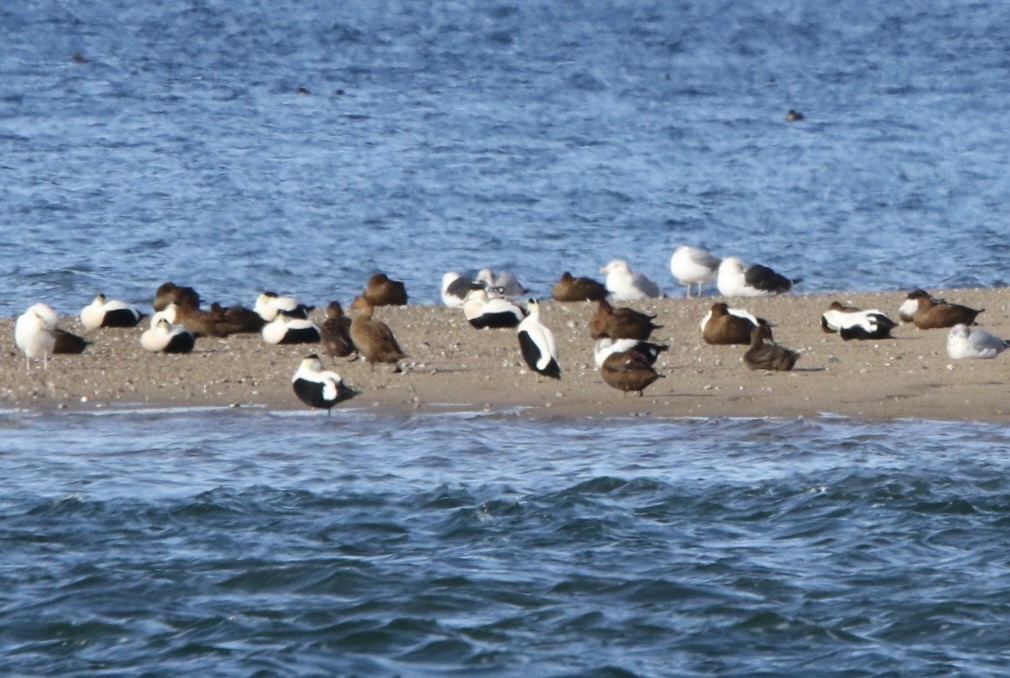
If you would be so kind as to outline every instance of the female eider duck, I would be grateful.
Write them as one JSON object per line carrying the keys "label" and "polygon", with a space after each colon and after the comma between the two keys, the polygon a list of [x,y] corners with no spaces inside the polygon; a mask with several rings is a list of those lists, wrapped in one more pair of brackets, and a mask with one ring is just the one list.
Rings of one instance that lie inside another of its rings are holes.
{"label": "female eider duck", "polygon": [[600,300],[596,311],[589,321],[589,330],[591,338],[595,340],[605,337],[616,339],[634,339],[642,341],[648,340],[653,330],[663,327],[652,322],[656,316],[647,314],[627,307],[614,307],[606,300]]}
{"label": "female eider duck", "polygon": [[707,344],[714,345],[749,344],[751,340],[751,330],[760,325],[770,326],[766,320],[757,317],[743,309],[730,308],[724,303],[715,303],[700,323],[703,339]]}
{"label": "female eider duck", "polygon": [[918,298],[918,305],[913,317],[913,323],[920,329],[935,329],[952,327],[957,324],[974,325],[977,317],[984,309],[973,309],[962,305],[945,302],[936,303],[928,294]]}
{"label": "female eider duck", "polygon": [[1007,340],[997,337],[981,329],[970,327],[965,324],[956,324],[949,330],[946,348],[949,357],[953,359],[990,359],[1007,349],[1010,344]]}
{"label": "female eider duck", "polygon": [[835,300],[821,316],[821,326],[824,332],[837,333],[846,341],[853,339],[865,340],[890,338],[890,331],[899,325],[893,321],[882,312],[876,309],[865,310],[843,305]]}
{"label": "female eider duck", "polygon": [[469,292],[462,308],[466,319],[473,328],[482,329],[512,328],[518,326],[526,315],[519,306],[504,298],[489,298],[487,291],[482,288]]}
{"label": "female eider duck", "polygon": [[765,339],[771,339],[771,329],[763,324],[752,329],[750,348],[745,352],[743,359],[746,365],[753,370],[791,371],[799,357],[799,353],[773,343],[766,343]]}
{"label": "female eider duck", "polygon": [[176,354],[191,353],[195,345],[195,336],[181,325],[170,323],[166,317],[161,317],[153,327],[143,332],[140,338],[140,344],[146,351]]}
{"label": "female eider duck", "polygon": [[598,340],[594,348],[594,360],[597,367],[602,368],[604,362],[613,354],[631,352],[640,354],[650,367],[655,364],[661,352],[668,350],[669,345],[641,341],[634,339],[613,339],[605,337]]}
{"label": "female eider duck", "polygon": [[301,361],[299,368],[292,377],[292,384],[294,392],[301,401],[312,408],[325,408],[328,414],[333,406],[355,396],[357,392],[349,388],[336,372],[324,370],[322,362],[316,354],[311,354]]}
{"label": "female eider duck", "polygon": [[729,297],[742,296],[769,296],[788,292],[794,284],[801,282],[801,278],[791,280],[779,274],[770,268],[759,264],[746,266],[740,258],[735,256],[723,259],[719,266],[717,277],[717,287],[721,295]]}
{"label": "female eider duck", "polygon": [[103,327],[135,327],[144,315],[139,310],[124,301],[116,300],[107,301],[104,294],[99,293],[90,304],[82,309],[80,313],[80,320],[83,326],[88,329],[95,329]]}
{"label": "female eider duck", "polygon": [[529,291],[522,285],[514,274],[508,271],[502,271],[496,272],[489,268],[485,268],[478,271],[475,281],[482,285],[487,291],[490,297],[502,297],[510,299],[514,299],[523,295]]}
{"label": "female eider duck", "polygon": [[598,272],[607,274],[605,286],[613,301],[630,301],[651,298],[657,298],[662,296],[659,286],[647,277],[632,270],[625,259],[613,259]]}
{"label": "female eider duck", "polygon": [[374,306],[399,305],[407,305],[408,296],[403,282],[390,279],[385,273],[377,273],[370,278],[362,295],[366,299]]}
{"label": "female eider duck", "polygon": [[606,358],[600,367],[600,373],[606,383],[614,388],[622,391],[627,395],[630,391],[642,396],[644,389],[662,376],[656,372],[643,355],[634,351],[612,353]]}
{"label": "female eider duck", "polygon": [[927,292],[921,288],[917,288],[908,294],[899,307],[898,311],[899,319],[903,322],[908,323],[913,322],[914,315],[918,307],[920,298],[929,297],[936,304],[946,303],[944,299],[933,297]]}
{"label": "female eider duck", "polygon": [[599,301],[605,299],[608,294],[606,287],[598,281],[588,277],[574,277],[566,270],[552,289],[552,298],[557,301],[564,302]]}
{"label": "female eider duck", "polygon": [[193,308],[199,308],[201,303],[200,295],[191,287],[186,287],[178,286],[171,282],[166,282],[157,288],[152,305],[155,311],[161,311],[170,304],[174,303],[180,306],[186,305]]}
{"label": "female eider duck", "polygon": [[312,307],[302,304],[294,295],[280,295],[271,291],[264,291],[257,298],[253,310],[258,315],[266,322],[271,322],[279,313],[292,318],[307,319]]}
{"label": "female eider duck", "polygon": [[536,299],[532,299],[527,302],[528,316],[519,324],[517,334],[522,356],[529,368],[539,374],[556,379],[560,379],[560,369],[555,338],[551,330],[542,323],[540,316],[541,311],[539,303]]}
{"label": "female eider duck", "polygon": [[484,288],[481,284],[454,271],[444,273],[442,280],[441,295],[442,300],[445,305],[452,308],[462,308],[467,296],[471,291]]}
{"label": "female eider duck", "polygon": [[29,371],[32,359],[43,359],[43,369],[48,369],[48,359],[55,354],[81,354],[90,342],[77,335],[57,328],[58,316],[55,310],[42,302],[33,305],[17,318],[15,325],[15,345],[26,356],[26,366]]}
{"label": "female eider duck", "polygon": [[350,327],[350,336],[360,355],[374,368],[374,363],[386,363],[395,365],[395,372],[400,372],[399,360],[407,357],[400,347],[391,330],[385,323],[372,317],[374,306],[365,298],[361,296],[355,298],[351,305],[352,321]]}
{"label": "female eider duck", "polygon": [[309,343],[318,343],[321,339],[321,333],[319,328],[309,320],[296,318],[290,318],[279,313],[271,322],[265,324],[260,332],[265,343],[273,345],[285,345]]}
{"label": "female eider duck", "polygon": [[698,298],[702,293],[703,285],[712,283],[715,279],[721,260],[708,252],[702,249],[685,245],[677,248],[672,255],[670,262],[671,273],[679,282],[687,288],[687,296],[691,297],[691,287],[696,284],[698,288]]}
{"label": "female eider duck", "polygon": [[325,313],[326,318],[320,327],[324,349],[330,357],[346,357],[354,353],[354,345],[350,337],[351,319],[345,315],[339,302],[334,299],[327,307]]}

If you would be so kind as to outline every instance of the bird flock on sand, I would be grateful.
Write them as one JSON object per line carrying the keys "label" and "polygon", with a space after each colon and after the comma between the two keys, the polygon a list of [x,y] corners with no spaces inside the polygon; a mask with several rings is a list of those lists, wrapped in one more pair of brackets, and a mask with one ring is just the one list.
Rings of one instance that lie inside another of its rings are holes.
{"label": "bird flock on sand", "polygon": [[[251,308],[213,303],[205,309],[197,290],[167,282],[156,289],[150,315],[121,300],[110,300],[100,293],[80,313],[80,323],[87,329],[148,326],[139,337],[141,348],[152,353],[185,354],[193,351],[200,337],[225,337],[240,333],[258,333],[266,345],[310,344],[321,347],[300,361],[292,378],[292,390],[299,400],[313,408],[329,409],[359,394],[334,371],[325,369],[318,352],[333,358],[362,359],[372,366],[387,365],[393,373],[402,371],[401,362],[407,357],[388,324],[374,317],[376,307],[408,304],[406,285],[380,272],[369,279],[362,293],[353,299],[348,318],[338,300],[328,303],[320,326],[309,319],[312,308],[291,295],[262,291]],[[657,358],[670,347],[650,340],[653,331],[663,328],[655,316],[620,304],[626,302],[663,297],[660,286],[619,258],[598,269],[604,280],[563,273],[550,291],[554,303],[596,303],[588,325],[595,364],[604,382],[621,392],[638,394],[664,376],[656,371]],[[521,299],[529,292],[511,272],[482,269],[474,274],[444,273],[440,295],[445,306],[461,310],[467,323],[476,330],[514,329],[519,354],[536,379],[564,379],[556,338],[542,316],[543,305],[538,299]],[[685,245],[674,250],[669,269],[689,297],[702,295],[704,286],[713,284],[726,300],[785,294],[801,281],[759,264],[746,264],[737,256],[719,258],[702,249]],[[801,354],[775,342],[772,323],[720,299],[700,321],[701,339],[708,345],[745,345],[741,360],[750,370],[792,371]],[[898,309],[899,320],[923,329],[948,328],[947,354],[954,359],[989,359],[1007,349],[1009,342],[975,326],[980,310],[938,299],[919,288],[909,293]],[[91,342],[59,327],[58,313],[45,303],[35,303],[15,320],[15,344],[25,357],[27,371],[33,360],[41,360],[45,370],[54,354],[81,354]],[[878,309],[861,309],[834,302],[819,317],[822,331],[839,335],[843,341],[886,339],[899,324]]]}

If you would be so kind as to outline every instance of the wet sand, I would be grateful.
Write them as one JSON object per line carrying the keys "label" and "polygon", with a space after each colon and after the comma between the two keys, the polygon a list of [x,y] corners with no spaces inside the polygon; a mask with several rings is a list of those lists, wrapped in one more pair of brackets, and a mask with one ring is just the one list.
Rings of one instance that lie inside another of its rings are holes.
{"label": "wet sand", "polygon": [[[609,417],[614,416],[702,417],[721,416],[796,417],[830,413],[872,420],[902,418],[1010,422],[1010,352],[990,360],[951,360],[945,353],[947,330],[919,330],[909,323],[894,330],[892,340],[846,341],[820,330],[819,317],[833,300],[866,308],[879,308],[898,321],[897,310],[907,291],[826,295],[789,295],[771,298],[730,300],[731,307],[744,308],[774,324],[776,342],[802,352],[795,370],[784,374],[749,370],[742,361],[745,346],[709,346],[702,341],[699,322],[718,297],[664,299],[623,304],[658,315],[659,328],[650,340],[670,345],[655,366],[663,376],[640,397],[624,394],[606,385],[595,368],[587,323],[597,304],[544,302],[542,320],[557,336],[562,372],[561,381],[539,378],[523,364],[514,330],[475,330],[467,324],[460,310],[438,306],[382,307],[374,315],[389,324],[408,356],[401,374],[348,359],[322,359],[361,394],[337,407],[398,413],[521,408],[527,416]],[[13,318],[0,319],[0,399],[10,407],[36,409],[123,406],[260,406],[283,409],[304,408],[292,392],[290,379],[302,358],[320,346],[267,346],[258,335],[235,335],[226,339],[200,338],[192,355],[150,354],[139,347],[139,336],[146,327],[84,331],[76,317],[64,317],[61,326],[93,342],[82,355],[55,355],[46,372],[39,361],[27,372],[24,359],[13,343]],[[998,336],[1010,337],[1009,289],[929,290],[953,302],[986,309],[978,324]],[[321,308],[312,317],[321,321]]]}

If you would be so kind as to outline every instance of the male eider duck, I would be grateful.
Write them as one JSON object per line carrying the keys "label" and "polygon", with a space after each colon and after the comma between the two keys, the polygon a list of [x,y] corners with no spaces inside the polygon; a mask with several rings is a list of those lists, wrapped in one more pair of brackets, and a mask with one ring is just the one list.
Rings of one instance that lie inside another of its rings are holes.
{"label": "male eider duck", "polygon": [[846,341],[853,339],[865,340],[890,338],[890,331],[899,325],[893,321],[882,312],[876,309],[864,310],[844,305],[835,300],[821,316],[821,326],[824,332],[837,333]]}
{"label": "male eider duck", "polygon": [[616,339],[636,339],[642,341],[648,340],[652,331],[663,327],[652,322],[656,316],[647,314],[630,308],[622,307],[615,308],[606,300],[600,300],[596,311],[589,321],[589,330],[591,338],[595,340],[605,337]]}
{"label": "male eider duck", "polygon": [[385,273],[377,273],[370,278],[362,295],[366,299],[374,306],[399,305],[407,305],[408,296],[403,282],[390,279]]}
{"label": "male eider duck", "polygon": [[698,288],[698,298],[702,293],[703,285],[712,283],[715,279],[721,260],[708,252],[702,249],[685,245],[677,248],[672,255],[670,262],[671,273],[679,282],[687,288],[687,296],[691,297],[691,287],[696,284]]}
{"label": "male eider duck", "polygon": [[490,297],[502,297],[510,299],[516,299],[529,291],[522,285],[514,274],[508,271],[502,271],[496,272],[489,268],[485,268],[478,271],[475,281],[481,284],[487,291]]}
{"label": "male eider duck", "polygon": [[339,302],[334,299],[327,307],[325,313],[326,318],[320,327],[324,349],[330,357],[346,357],[354,353],[354,345],[350,337],[351,319],[345,315]]}
{"label": "male eider duck", "polygon": [[771,339],[771,333],[770,328],[764,325],[760,325],[752,329],[750,348],[745,352],[743,359],[746,365],[753,370],[759,370],[787,371],[792,370],[799,357],[799,353],[773,343],[766,343],[765,339]]}
{"label": "male eider duck", "polygon": [[170,304],[174,303],[180,306],[187,305],[193,308],[199,308],[201,303],[200,295],[191,287],[184,287],[178,286],[171,282],[166,282],[157,288],[152,306],[155,311],[161,311]]}
{"label": "male eider duck", "polygon": [[605,285],[613,301],[628,301],[661,297],[662,293],[658,285],[642,274],[633,271],[624,259],[613,259],[598,272],[607,274]]}
{"label": "male eider duck", "polygon": [[613,339],[605,337],[598,340],[594,348],[594,362],[598,368],[602,368],[603,364],[607,358],[616,353],[634,352],[640,355],[651,366],[655,364],[661,352],[668,350],[669,345],[641,341],[634,339]]}
{"label": "male eider duck", "polygon": [[513,328],[518,326],[526,315],[519,306],[504,298],[489,298],[487,291],[482,288],[469,292],[463,305],[464,316],[472,327],[479,329]]}
{"label": "male eider duck", "polygon": [[589,277],[575,277],[566,270],[552,289],[552,298],[557,301],[564,302],[599,301],[607,298],[608,292],[604,284]]}
{"label": "male eider duck", "polygon": [[452,308],[462,308],[465,301],[466,297],[471,291],[484,288],[481,284],[454,271],[444,273],[442,280],[441,293],[442,300],[445,305]]}
{"label": "male eider duck", "polygon": [[296,318],[290,318],[278,313],[271,322],[265,324],[260,332],[265,343],[273,345],[284,345],[310,343],[318,343],[321,339],[321,333],[319,328],[309,320]]}
{"label": "male eider duck", "polygon": [[55,354],[81,354],[89,343],[81,337],[58,328],[58,316],[55,310],[42,302],[33,305],[17,318],[15,325],[15,345],[26,356],[26,366],[29,371],[32,359],[42,359],[44,369],[48,369],[48,359]]}
{"label": "male eider duck", "polygon": [[312,307],[302,304],[294,295],[280,295],[271,291],[264,291],[257,298],[253,310],[258,315],[266,322],[270,322],[279,314],[294,318],[307,319]]}
{"label": "male eider duck", "polygon": [[195,345],[195,336],[181,325],[173,325],[164,317],[160,317],[155,326],[143,332],[140,338],[140,345],[149,352],[176,353],[184,354],[192,351]]}
{"label": "male eider duck", "polygon": [[107,301],[104,294],[99,293],[90,304],[82,309],[80,313],[80,320],[83,326],[88,329],[95,329],[103,327],[133,327],[137,325],[143,316],[139,310],[124,301],[116,300]]}
{"label": "male eider duck", "polygon": [[946,302],[936,303],[928,294],[918,298],[918,305],[913,317],[913,323],[920,329],[932,329],[952,327],[957,324],[974,325],[977,317],[984,309],[973,309],[962,305]]}
{"label": "male eider duck", "polygon": [[779,274],[770,268],[759,264],[746,266],[740,258],[735,256],[723,259],[719,266],[717,277],[717,287],[721,295],[729,297],[742,296],[769,296],[788,292],[794,284],[801,282],[801,278],[791,280]]}
{"label": "male eider duck", "polygon": [[710,310],[702,320],[701,325],[703,339],[707,344],[714,345],[749,344],[751,340],[751,330],[760,325],[770,325],[766,320],[757,317],[743,309],[729,308],[727,304],[722,302],[713,304]]}
{"label": "male eider duck", "polygon": [[606,383],[614,388],[624,391],[625,395],[630,392],[636,393],[641,397],[644,389],[662,376],[657,373],[642,354],[634,351],[612,353],[605,359],[600,367],[600,373]]}
{"label": "male eider duck", "polygon": [[324,370],[322,362],[316,354],[311,354],[301,361],[298,369],[292,377],[292,386],[295,394],[305,404],[313,408],[325,408],[328,414],[333,406],[355,396],[357,392],[349,388],[336,372]]}
{"label": "male eider duck", "polygon": [[355,298],[351,305],[352,321],[350,327],[350,336],[360,355],[374,368],[374,363],[386,363],[395,365],[394,373],[402,371],[397,362],[407,356],[400,347],[391,330],[384,322],[372,318],[374,308],[373,304],[364,297],[360,296]]}
{"label": "male eider duck", "polygon": [[963,324],[956,324],[949,330],[946,348],[949,357],[953,359],[991,359],[1008,348],[1010,342],[995,336],[986,331]]}
{"label": "male eider duck", "polygon": [[529,368],[539,374],[556,379],[560,379],[560,369],[555,338],[551,330],[542,323],[540,316],[540,305],[536,299],[532,299],[526,303],[529,314],[519,325],[517,333],[522,356]]}

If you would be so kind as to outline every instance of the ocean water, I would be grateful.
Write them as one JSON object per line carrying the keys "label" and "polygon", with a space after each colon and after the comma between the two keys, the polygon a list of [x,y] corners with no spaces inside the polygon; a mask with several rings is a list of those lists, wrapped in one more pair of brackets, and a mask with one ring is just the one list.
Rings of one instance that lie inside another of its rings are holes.
{"label": "ocean water", "polygon": [[1010,611],[1010,574],[1004,540],[1010,515],[1010,432],[1005,427],[908,421],[868,426],[836,417],[813,420],[528,421],[520,413],[381,417],[341,410],[333,416],[251,410],[124,411],[3,415],[0,447],[6,478],[0,497],[0,536],[5,584],[0,594],[0,660],[6,672],[29,675],[430,675],[643,676],[676,675],[995,675],[1007,670],[1005,627]]}
{"label": "ocean water", "polygon": [[[566,270],[587,276],[618,255],[677,295],[667,264],[674,246],[687,242],[803,277],[802,292],[1006,285],[1010,251],[1005,245],[1010,7],[994,2],[382,2],[171,0],[152,3],[27,1],[0,3],[0,315],[11,316],[41,300],[72,316],[99,291],[144,305],[165,280],[195,286],[207,300],[251,304],[262,289],[295,293],[311,304],[349,300],[376,270],[406,281],[413,302],[437,303],[441,273],[489,266],[511,269],[539,296]],[[22,675],[512,675],[545,676],[1002,674],[1006,669],[1008,427],[916,421],[792,420],[529,420],[519,411],[494,415],[377,416],[348,408],[330,418],[300,411],[121,409],[0,414],[0,452],[6,475],[0,495],[0,667]],[[803,112],[803,122],[786,123],[789,108]]]}

